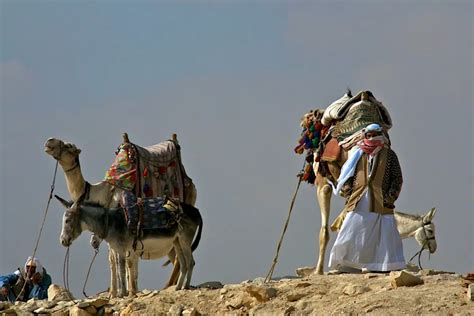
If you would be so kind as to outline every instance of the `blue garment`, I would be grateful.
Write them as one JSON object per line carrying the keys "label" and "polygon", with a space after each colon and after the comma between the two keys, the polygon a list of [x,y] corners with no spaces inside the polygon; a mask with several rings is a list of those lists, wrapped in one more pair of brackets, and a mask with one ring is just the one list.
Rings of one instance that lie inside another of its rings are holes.
{"label": "blue garment", "polygon": [[[48,295],[47,291],[52,282],[50,275],[43,268],[41,282],[37,284],[32,284],[28,283],[25,287],[25,293],[24,297],[26,297],[25,301],[32,298],[41,299],[47,299]],[[19,293],[14,293],[14,285],[19,284],[21,289],[23,284],[24,276],[23,278],[24,273],[18,270],[12,274],[0,276],[0,288],[5,287],[9,288],[8,297],[4,297],[0,293],[0,300],[8,300],[12,302],[16,301],[16,297]],[[20,282],[17,281],[21,278]]]}

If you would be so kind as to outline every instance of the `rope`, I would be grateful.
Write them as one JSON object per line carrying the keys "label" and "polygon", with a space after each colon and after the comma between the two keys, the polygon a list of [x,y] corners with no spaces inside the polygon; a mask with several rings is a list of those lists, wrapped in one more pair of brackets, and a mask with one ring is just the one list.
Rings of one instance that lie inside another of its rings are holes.
{"label": "rope", "polygon": [[95,253],[90,264],[86,277],[83,288],[83,295],[87,298],[91,298],[86,294],[85,290],[86,286],[89,276],[92,266],[93,263],[96,257],[99,252],[99,249],[97,248],[93,250],[95,250]]}
{"label": "rope", "polygon": [[275,256],[273,260],[273,262],[267,274],[264,282],[266,283],[270,281],[275,268],[276,264],[278,260],[279,253],[282,243],[285,234],[288,226],[292,211],[296,198],[300,185],[302,181],[304,169],[304,164],[302,170],[303,171],[298,174],[299,179],[292,199],[290,205],[288,214],[283,230],[280,240],[279,240]]}
{"label": "rope", "polygon": [[70,250],[69,246],[68,246],[66,251],[63,268],[63,281],[64,287],[66,290],[67,295],[70,301],[72,301],[74,300],[71,294],[69,287],[69,282],[68,278],[69,272],[69,250]]}
{"label": "rope", "polygon": [[[53,194],[55,187],[55,183],[58,166],[58,159],[56,162],[52,183],[50,188],[50,192],[49,196],[45,210],[41,226],[36,242],[33,252],[31,257],[34,258],[36,254],[39,244],[44,226],[48,211],[49,210],[50,202],[53,196]],[[22,295],[25,289],[27,283],[26,279],[19,293],[15,299],[15,302]],[[25,270],[25,274],[26,276],[26,272]]]}

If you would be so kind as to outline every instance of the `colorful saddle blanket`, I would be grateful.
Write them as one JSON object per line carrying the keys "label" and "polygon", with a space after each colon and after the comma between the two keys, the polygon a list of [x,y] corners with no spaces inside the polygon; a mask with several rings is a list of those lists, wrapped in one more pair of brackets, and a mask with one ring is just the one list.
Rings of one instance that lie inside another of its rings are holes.
{"label": "colorful saddle blanket", "polygon": [[162,197],[141,199],[142,203],[143,214],[140,215],[140,206],[138,205],[136,196],[132,193],[126,191],[122,193],[121,203],[124,210],[128,228],[132,233],[136,233],[136,230],[140,221],[140,217],[142,215],[142,221],[140,227],[141,230],[166,228],[175,224],[178,220],[179,211],[171,211],[165,207],[167,200]]}
{"label": "colorful saddle blanket", "polygon": [[173,141],[167,141],[147,147],[143,147],[130,143],[124,143],[120,145],[116,153],[115,161],[107,171],[104,180],[113,185],[147,198],[163,196],[165,195],[180,201],[184,201],[184,189],[192,181],[187,175],[181,162],[179,145]]}

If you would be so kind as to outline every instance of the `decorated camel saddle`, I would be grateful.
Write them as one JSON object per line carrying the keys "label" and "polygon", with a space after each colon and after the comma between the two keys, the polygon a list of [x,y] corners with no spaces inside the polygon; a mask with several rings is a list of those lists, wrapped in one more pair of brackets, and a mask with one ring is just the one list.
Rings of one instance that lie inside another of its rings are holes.
{"label": "decorated camel saddle", "polygon": [[181,211],[180,202],[184,200],[186,186],[193,181],[187,175],[181,160],[180,147],[174,134],[172,139],[152,146],[142,147],[130,142],[127,134],[125,133],[123,142],[116,151],[115,160],[107,171],[104,180],[112,185],[122,189],[120,201],[127,222],[127,226],[132,234],[139,238],[143,230],[167,228],[179,222]]}
{"label": "decorated camel saddle", "polygon": [[303,180],[311,184],[315,182],[317,173],[335,183],[340,169],[340,163],[344,156],[344,151],[347,152],[363,138],[363,128],[375,122],[381,126],[388,140],[388,131],[392,126],[392,121],[389,113],[385,106],[373,96],[371,91],[361,91],[353,96],[349,89],[341,98],[333,102],[325,109],[319,109],[311,110],[302,117],[300,124],[302,132],[294,151],[298,154],[306,153],[306,165],[303,174]]}
{"label": "decorated camel saddle", "polygon": [[182,201],[184,200],[185,188],[192,181],[187,175],[181,160],[180,151],[180,147],[175,138],[152,146],[144,147],[131,143],[128,138],[128,134],[124,134],[124,142],[117,148],[115,160],[106,173],[104,180],[113,185],[121,188],[126,191],[134,192],[137,197],[158,197],[165,196]]}

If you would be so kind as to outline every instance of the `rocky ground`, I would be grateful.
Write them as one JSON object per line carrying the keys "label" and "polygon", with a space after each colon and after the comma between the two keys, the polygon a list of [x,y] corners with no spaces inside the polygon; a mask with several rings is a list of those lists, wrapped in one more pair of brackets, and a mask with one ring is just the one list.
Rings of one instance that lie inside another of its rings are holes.
{"label": "rocky ground", "polygon": [[[286,278],[265,283],[262,278],[245,281],[239,284],[229,284],[223,285],[218,282],[207,282],[194,289],[177,291],[171,288],[159,291],[143,290],[135,298],[109,299],[104,293],[91,299],[70,301],[58,294],[51,293],[50,299],[56,296],[52,301],[38,301],[32,300],[26,303],[0,303],[0,312],[6,314],[49,314],[57,316],[76,315],[222,315],[328,315],[336,314],[411,315],[425,314],[454,315],[474,315],[474,303],[470,285],[472,277],[463,276],[453,273],[431,270],[422,270],[418,272],[383,274],[368,273],[364,274],[317,275],[307,274],[308,269],[301,269],[297,272],[303,277]],[[56,287],[56,292],[62,290]]]}

